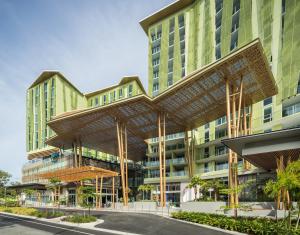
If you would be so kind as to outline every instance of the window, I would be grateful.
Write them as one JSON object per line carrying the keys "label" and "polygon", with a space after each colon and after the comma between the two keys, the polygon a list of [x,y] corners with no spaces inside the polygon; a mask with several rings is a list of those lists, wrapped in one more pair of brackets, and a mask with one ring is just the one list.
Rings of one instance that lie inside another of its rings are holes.
{"label": "window", "polygon": [[300,78],[299,78],[297,86],[297,89],[296,94],[300,94]]}
{"label": "window", "polygon": [[46,81],[44,84],[44,96],[45,112],[45,119],[47,122],[48,118],[48,84]]}
{"label": "window", "polygon": [[159,85],[160,84],[156,83],[154,84],[153,85],[153,92],[157,92],[159,89]]}
{"label": "window", "polygon": [[207,172],[209,172],[209,167],[208,163],[205,163],[204,166],[204,170],[205,174]]}
{"label": "window", "polygon": [[[173,81],[172,74],[170,74],[168,75],[168,79],[167,86],[170,87],[173,83]],[[169,76],[170,76],[170,77],[169,78]]]}
{"label": "window", "polygon": [[52,79],[51,86],[51,93],[50,108],[50,116],[52,117],[54,114],[54,108],[55,92],[55,79]]}
{"label": "window", "polygon": [[204,148],[204,158],[208,158],[209,156],[209,147],[205,147],[207,148]]}
{"label": "window", "polygon": [[300,103],[296,103],[298,104],[294,104],[283,108],[282,112],[282,116],[284,117],[292,115],[296,113],[299,113],[300,111]]}
{"label": "window", "polygon": [[128,88],[128,96],[131,97],[132,96],[133,88],[132,84],[130,84]]}
{"label": "window", "polygon": [[231,40],[230,49],[231,51],[235,49],[236,47],[237,49],[238,43],[238,31],[235,31],[235,32],[231,34]]}
{"label": "window", "polygon": [[222,14],[217,14],[215,17],[215,28],[217,29],[221,26],[222,18]]}
{"label": "window", "polygon": [[179,29],[180,28],[184,27],[184,15],[182,14],[178,16]]}
{"label": "window", "polygon": [[263,122],[266,123],[272,121],[272,107],[267,107],[269,108],[265,108],[264,111],[264,118]]}
{"label": "window", "polygon": [[106,99],[107,101],[106,96],[105,94],[103,97],[103,103],[105,106],[106,103]]}
{"label": "window", "polygon": [[171,18],[173,19],[170,19],[169,24],[169,33],[173,33],[174,31],[175,22],[175,18]]}
{"label": "window", "polygon": [[155,66],[159,65],[160,61],[160,60],[158,57],[157,59],[153,59],[152,62],[153,66]]}
{"label": "window", "polygon": [[232,25],[231,32],[236,32],[234,31],[238,30],[239,26],[239,13],[235,15],[232,17]]}
{"label": "window", "polygon": [[159,75],[159,71],[154,71],[153,73],[153,77],[154,79],[158,79]]}
{"label": "window", "polygon": [[215,154],[216,156],[223,155],[228,153],[228,148],[225,146],[219,146],[215,148]]}
{"label": "window", "polygon": [[121,87],[119,90],[119,98],[122,98],[123,96],[123,89]]}
{"label": "window", "polygon": [[233,3],[233,10],[232,14],[236,14],[235,13],[240,10],[240,0],[234,0]]}
{"label": "window", "polygon": [[215,133],[215,137],[216,139],[224,137],[227,135],[227,130],[226,129],[222,129],[220,130],[216,130]]}
{"label": "window", "polygon": [[268,97],[270,98],[266,98],[263,102],[263,105],[266,106],[272,104],[272,97]]}
{"label": "window", "polygon": [[216,169],[217,171],[220,170],[228,169],[228,163],[226,162],[217,162],[216,165]]}
{"label": "window", "polygon": [[217,14],[221,9],[222,11],[223,5],[223,0],[215,0],[215,4],[216,12]]}
{"label": "window", "polygon": [[217,46],[220,42],[221,44],[221,29],[220,28],[216,30],[215,35],[215,42]]}
{"label": "window", "polygon": [[205,134],[205,143],[208,142],[209,142],[209,131],[206,131]]}
{"label": "window", "polygon": [[206,123],[204,126],[205,129],[208,129],[210,125],[209,123]]}
{"label": "window", "polygon": [[95,106],[98,106],[99,105],[99,101],[97,96],[95,99]]}
{"label": "window", "polygon": [[221,49],[220,44],[216,47],[215,52],[215,56],[216,60],[220,59],[221,57]]}
{"label": "window", "polygon": [[169,35],[169,46],[173,46],[174,44],[174,34],[170,34],[172,35]]}
{"label": "window", "polygon": [[160,52],[160,45],[159,45],[152,47],[152,54],[154,54]]}
{"label": "window", "polygon": [[226,116],[222,116],[224,117],[219,118],[216,120],[216,124],[217,126],[222,125],[226,123]]}

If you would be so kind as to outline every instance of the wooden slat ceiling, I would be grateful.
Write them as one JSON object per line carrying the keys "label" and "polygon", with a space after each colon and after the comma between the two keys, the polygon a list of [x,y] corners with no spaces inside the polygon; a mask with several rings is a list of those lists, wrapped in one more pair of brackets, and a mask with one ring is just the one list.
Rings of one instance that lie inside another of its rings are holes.
{"label": "wooden slat ceiling", "polygon": [[300,148],[297,149],[293,149],[281,151],[271,152],[258,154],[248,155],[243,156],[245,159],[255,166],[258,167],[262,168],[266,170],[272,170],[277,169],[277,165],[276,160],[278,157],[283,156],[284,162],[286,166],[289,160],[292,162],[298,160],[300,156]]}
{"label": "wooden slat ceiling", "polygon": [[99,178],[102,177],[111,177],[118,176],[118,172],[111,171],[106,169],[89,166],[82,166],[84,167],[71,168],[63,169],[45,173],[40,174],[39,176],[40,178],[49,179],[55,178],[65,182],[71,182],[78,181],[86,179],[95,179],[97,175]]}
{"label": "wooden slat ceiling", "polygon": [[67,149],[71,148],[73,140],[81,140],[83,146],[111,154],[117,156],[117,142],[116,119],[120,120],[127,123],[128,137],[128,158],[136,161],[141,159],[145,156],[146,144],[144,140],[157,136],[157,111],[163,111],[167,113],[166,124],[166,134],[178,133],[198,127],[225,115],[226,114],[225,97],[225,79],[228,79],[231,85],[239,86],[241,77],[243,76],[245,99],[247,105],[258,102],[266,98],[277,94],[277,87],[273,76],[271,72],[260,41],[257,39],[232,53],[218,61],[208,65],[190,74],[156,97],[151,98],[144,94],[112,103],[105,106],[87,109],[69,115],[57,116],[47,124],[56,132],[57,136],[47,140],[47,144],[57,147]]}

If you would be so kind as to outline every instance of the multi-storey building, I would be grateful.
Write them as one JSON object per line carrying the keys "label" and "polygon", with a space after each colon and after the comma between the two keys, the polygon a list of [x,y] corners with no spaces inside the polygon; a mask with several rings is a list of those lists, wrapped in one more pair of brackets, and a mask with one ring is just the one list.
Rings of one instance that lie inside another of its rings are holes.
{"label": "multi-storey building", "polygon": [[[45,141],[55,134],[46,124],[53,117],[68,112],[73,112],[77,110],[91,108],[98,106],[106,105],[121,99],[125,99],[145,92],[139,78],[135,76],[125,77],[117,85],[89,93],[83,94],[60,73],[55,71],[44,71],[37,79],[27,90],[26,135],[27,156],[29,161],[22,167],[22,180],[23,184],[38,183],[44,184],[48,181],[37,176],[40,174],[60,169],[72,167],[74,163],[72,159],[74,154],[72,150],[60,150],[46,145]],[[118,157],[114,156],[87,148],[83,148],[82,154],[84,162],[92,165],[118,171],[119,167]],[[140,167],[131,162],[129,165],[129,186],[133,189],[142,183],[142,173]],[[72,193],[75,189],[72,187],[66,190]],[[42,197],[48,198],[47,194]],[[104,190],[110,190],[105,187]]]}
{"label": "multi-storey building", "polygon": [[[300,2],[295,0],[178,0],[144,19],[140,23],[149,40],[148,70],[148,89],[149,95],[156,96],[190,73],[218,60],[254,39],[259,38],[264,48],[265,53],[279,88],[278,94],[261,102],[254,104],[252,108],[252,133],[266,132],[300,125],[300,56],[297,50],[300,44]],[[227,137],[226,116],[195,129],[189,136],[194,136],[195,160],[194,164],[195,172],[203,178],[222,178],[226,183],[228,174],[227,151],[226,147],[221,144],[221,139]],[[189,180],[187,165],[184,160],[184,134],[179,134],[174,136],[168,136],[167,147],[167,189],[167,194],[170,200],[190,200],[193,195],[184,188]],[[150,141],[145,165],[148,172],[145,182],[158,185],[157,145],[154,140]],[[251,169],[244,169],[242,160],[239,164],[240,180],[255,179],[257,184],[270,175],[252,166]]]}

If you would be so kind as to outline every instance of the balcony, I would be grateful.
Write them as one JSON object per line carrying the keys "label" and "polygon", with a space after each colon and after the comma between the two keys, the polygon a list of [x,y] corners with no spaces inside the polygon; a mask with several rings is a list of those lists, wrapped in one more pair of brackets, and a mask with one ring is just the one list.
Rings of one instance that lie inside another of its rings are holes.
{"label": "balcony", "polygon": [[[186,163],[186,162],[184,158],[175,158],[173,159],[167,159],[166,161],[166,165],[169,166],[170,164],[175,165],[187,164]],[[159,167],[160,163],[159,161],[149,161],[144,163],[145,168],[152,168]]]}

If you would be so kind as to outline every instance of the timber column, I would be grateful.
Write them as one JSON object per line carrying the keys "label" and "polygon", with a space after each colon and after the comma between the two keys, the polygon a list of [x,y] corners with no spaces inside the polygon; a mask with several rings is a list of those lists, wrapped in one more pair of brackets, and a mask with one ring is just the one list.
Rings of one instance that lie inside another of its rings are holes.
{"label": "timber column", "polygon": [[166,185],[166,162],[165,143],[165,133],[166,117],[165,113],[160,112],[157,114],[158,128],[158,137],[159,151],[160,171],[160,205],[161,207],[165,207],[166,205],[166,191],[165,193]]}
{"label": "timber column", "polygon": [[126,125],[118,120],[116,121],[117,129],[118,149],[120,164],[121,178],[122,184],[123,202],[124,206],[127,206],[128,204],[128,166],[127,159],[128,161],[127,154],[127,132]]}

